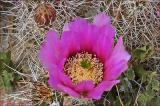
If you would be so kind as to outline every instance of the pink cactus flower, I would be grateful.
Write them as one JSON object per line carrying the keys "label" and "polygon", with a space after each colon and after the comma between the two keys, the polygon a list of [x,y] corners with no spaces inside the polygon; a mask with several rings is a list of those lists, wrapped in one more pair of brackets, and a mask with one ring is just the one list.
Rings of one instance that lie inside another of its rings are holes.
{"label": "pink cactus flower", "polygon": [[128,67],[128,63],[130,56],[124,47],[122,37],[119,38],[116,45],[114,47],[114,37],[116,32],[110,21],[110,19],[105,13],[101,13],[94,17],[93,23],[88,23],[85,19],[78,17],[74,21],[69,23],[64,26],[64,30],[60,38],[55,31],[48,31],[48,32],[39,52],[39,58],[41,62],[46,68],[49,74],[49,85],[54,89],[65,93],[71,96],[78,98],[82,97],[92,99],[100,99],[104,91],[111,91],[112,87],[120,82],[117,78],[125,71],[126,71]]}

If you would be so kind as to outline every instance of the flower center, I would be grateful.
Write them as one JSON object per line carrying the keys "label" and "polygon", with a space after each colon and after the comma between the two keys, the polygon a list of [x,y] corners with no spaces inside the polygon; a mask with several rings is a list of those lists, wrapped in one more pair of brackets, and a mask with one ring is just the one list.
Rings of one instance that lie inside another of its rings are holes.
{"label": "flower center", "polygon": [[76,83],[86,80],[92,80],[94,84],[97,84],[101,82],[103,78],[103,65],[96,56],[97,55],[93,55],[86,52],[80,52],[82,53],[77,53],[76,55],[69,58],[67,60],[64,66],[64,70],[66,74],[70,77],[74,84],[78,84]]}

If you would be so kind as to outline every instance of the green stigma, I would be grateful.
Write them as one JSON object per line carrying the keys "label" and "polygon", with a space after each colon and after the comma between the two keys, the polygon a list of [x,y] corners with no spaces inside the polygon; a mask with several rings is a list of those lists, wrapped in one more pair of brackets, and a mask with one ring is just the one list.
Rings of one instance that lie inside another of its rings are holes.
{"label": "green stigma", "polygon": [[91,67],[91,63],[90,62],[86,60],[82,60],[81,63],[81,67],[85,68],[86,69],[90,68]]}

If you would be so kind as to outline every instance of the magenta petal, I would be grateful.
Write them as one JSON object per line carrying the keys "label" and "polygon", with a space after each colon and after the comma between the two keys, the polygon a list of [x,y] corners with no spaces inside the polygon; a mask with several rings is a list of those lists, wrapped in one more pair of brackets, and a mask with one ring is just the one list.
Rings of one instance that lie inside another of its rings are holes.
{"label": "magenta petal", "polygon": [[[84,26],[85,27],[90,24],[87,22],[88,21],[82,18],[78,17],[76,18],[75,18],[73,22],[69,23],[66,27],[65,25],[65,28],[72,30],[70,31],[78,32],[84,30]],[[67,27],[68,27],[69,28],[67,28]],[[87,30],[87,29],[86,28],[86,30]],[[83,35],[82,34],[82,36],[83,36]]]}
{"label": "magenta petal", "polygon": [[75,90],[79,92],[87,92],[93,89],[94,86],[93,81],[83,81],[79,82],[75,87]]}
{"label": "magenta petal", "polygon": [[95,16],[93,24],[95,24],[96,25],[98,30],[99,30],[99,34],[97,35],[103,35],[109,37],[113,38],[112,39],[111,41],[113,42],[113,39],[116,33],[116,29],[114,27],[111,23],[110,17],[108,16],[103,12],[104,13],[101,13],[96,16]]}
{"label": "magenta petal", "polygon": [[68,76],[61,72],[59,72],[60,79],[62,84],[70,87],[73,87],[73,84],[71,80]]}
{"label": "magenta petal", "polygon": [[125,49],[125,47],[124,47],[122,38],[121,36],[118,40],[118,41],[115,47],[114,48],[114,49],[110,58],[109,62],[118,62],[122,60],[124,60],[128,61],[130,58],[131,57]]}
{"label": "magenta petal", "polygon": [[61,91],[65,92],[65,93],[70,95],[71,96],[79,98],[80,96],[77,92],[70,88],[66,86],[60,84],[56,85],[59,87]]}
{"label": "magenta petal", "polygon": [[53,77],[49,77],[48,83],[50,86],[56,90],[58,90],[60,89],[56,86],[61,83],[58,81],[60,80],[58,80]]}
{"label": "magenta petal", "polygon": [[51,50],[53,54],[51,54],[58,58],[61,58],[59,57],[61,53],[61,48],[60,39],[56,33],[55,31],[48,31],[46,35],[45,42],[48,48],[46,49],[51,49],[50,52]]}
{"label": "magenta petal", "polygon": [[80,39],[80,47],[82,51],[92,52],[93,51],[93,47],[95,47],[92,45],[95,45],[97,40],[96,37],[98,33],[98,32],[95,28],[94,26],[89,25],[84,27],[84,31],[79,33],[79,36],[82,36],[78,38]]}
{"label": "magenta petal", "polygon": [[80,46],[76,37],[74,36],[76,36],[73,32],[67,31],[65,32],[63,32],[61,40],[62,45],[63,49],[63,53],[62,54],[66,57],[67,57],[73,53],[78,52],[80,50]]}
{"label": "magenta petal", "polygon": [[112,24],[111,25],[111,20],[109,16],[107,16],[104,12],[102,13],[101,13],[96,16],[95,17],[93,23],[93,24],[97,26],[97,30],[98,28],[99,30],[100,35],[103,31],[103,34],[105,34],[105,36],[112,37],[113,38],[115,36],[116,30]]}
{"label": "magenta petal", "polygon": [[94,17],[94,21],[93,22],[96,26],[101,27],[105,26],[106,25],[110,24],[110,20],[111,21],[109,16],[107,16],[104,12],[102,13],[101,13]]}
{"label": "magenta petal", "polygon": [[128,69],[128,66],[127,61],[121,60],[123,61],[121,61],[118,63],[117,64],[108,66],[104,73],[104,80],[114,80],[118,78],[122,73]]}
{"label": "magenta petal", "polygon": [[52,67],[51,67],[48,69],[49,73],[49,78],[48,82],[51,87],[57,90],[58,90],[60,89],[56,86],[61,83],[61,81],[59,77],[59,73],[61,70],[56,66]]}
{"label": "magenta petal", "polygon": [[69,24],[67,23],[65,23],[63,29],[63,31],[69,31]]}
{"label": "magenta petal", "polygon": [[113,81],[105,81],[101,82],[98,86],[97,84],[97,87],[96,87],[92,90],[89,92],[88,93],[87,97],[95,99],[100,99],[102,94],[103,94],[104,91],[110,91],[114,85],[115,85],[120,82],[119,80],[115,80]]}
{"label": "magenta petal", "polygon": [[101,13],[97,15],[94,20],[94,23],[97,27],[98,25],[97,29],[99,33],[98,32],[97,41],[97,45],[95,41],[95,43],[94,50],[100,59],[101,57],[101,60],[108,60],[108,58],[110,55],[113,49],[113,47],[114,37],[116,32],[115,28],[111,25],[110,20],[110,18],[106,15],[104,14],[106,13]]}
{"label": "magenta petal", "polygon": [[76,40],[77,42],[80,46],[81,51],[92,51],[93,46],[95,43],[97,35],[99,34],[97,30],[98,30],[95,26],[89,23],[84,19],[80,18],[76,18],[75,20],[68,25],[70,30],[68,31],[74,33],[74,38],[78,40]]}
{"label": "magenta petal", "polygon": [[104,35],[100,35],[99,38],[98,40],[97,38],[97,43],[94,47],[94,51],[99,58],[103,61],[105,62],[107,60],[113,49],[113,38],[112,37],[108,37]]}
{"label": "magenta petal", "polygon": [[51,70],[49,72],[49,82],[50,86],[54,88],[55,89],[57,89],[57,84],[60,84],[65,85],[69,87],[73,87],[73,84],[70,78],[61,71],[63,71],[62,68],[58,68],[57,66],[53,67],[52,68],[47,70]]}
{"label": "magenta petal", "polygon": [[103,79],[108,80],[113,80],[119,77],[121,73],[125,71],[128,67],[127,62],[129,61],[130,57],[131,57],[125,49],[123,44],[122,37],[120,37],[115,47],[114,48],[114,49],[109,59],[105,64],[105,78]]}
{"label": "magenta petal", "polygon": [[45,40],[40,49],[39,54],[39,58],[43,65],[48,68],[49,66],[55,64],[59,64],[62,59],[63,61],[63,56],[62,58],[61,53],[60,40],[58,38],[57,34],[53,31],[49,31],[46,36]]}

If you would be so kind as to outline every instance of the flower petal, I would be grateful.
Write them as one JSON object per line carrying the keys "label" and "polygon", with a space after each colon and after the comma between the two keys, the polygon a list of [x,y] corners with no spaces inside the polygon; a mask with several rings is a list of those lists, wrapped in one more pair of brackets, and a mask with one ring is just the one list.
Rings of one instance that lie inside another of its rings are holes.
{"label": "flower petal", "polygon": [[61,84],[65,85],[69,87],[73,87],[73,84],[70,78],[62,72],[59,72],[59,77],[61,81]]}
{"label": "flower petal", "polygon": [[87,92],[93,89],[94,87],[93,81],[83,81],[79,82],[75,87],[75,90],[79,92]]}
{"label": "flower petal", "polygon": [[122,37],[120,37],[111,55],[109,59],[105,64],[105,78],[103,79],[108,80],[113,80],[117,78],[117,76],[118,78],[120,74],[125,71],[128,67],[127,62],[129,61],[130,57],[131,57],[125,49],[123,44]]}
{"label": "flower petal", "polygon": [[97,45],[95,41],[95,43],[94,50],[98,56],[100,59],[101,57],[101,60],[105,62],[105,60],[108,60],[108,58],[110,55],[113,49],[114,38],[116,31],[114,27],[112,25],[110,21],[110,18],[106,15],[104,14],[106,13],[102,13],[98,14],[94,19],[94,21],[93,25],[94,23],[97,27],[96,30],[98,30],[99,34],[98,32],[97,41]]}
{"label": "flower petal", "polygon": [[71,96],[79,98],[80,96],[81,95],[77,93],[77,92],[70,88],[66,86],[60,84],[56,85],[58,86],[58,88],[62,89],[60,90],[70,95]]}
{"label": "flower petal", "polygon": [[111,55],[110,61],[112,61],[112,62],[116,60],[117,61],[124,60],[128,61],[130,58],[131,57],[125,49],[125,47],[124,47],[122,38],[121,36],[118,40],[118,41],[115,47],[114,48],[113,52],[112,53],[112,57]]}
{"label": "flower petal", "polygon": [[63,61],[63,56],[62,58],[61,53],[60,40],[58,38],[57,34],[53,31],[49,31],[46,36],[45,40],[40,49],[39,54],[39,58],[43,65],[48,68],[49,66],[55,64],[59,64],[62,59]]}
{"label": "flower petal", "polygon": [[59,73],[60,69],[56,66],[52,67],[49,67],[48,71],[49,71],[48,75],[49,73],[49,78],[48,82],[51,87],[57,90],[58,90],[60,89],[56,86],[59,84],[61,84],[61,81],[59,77]]}
{"label": "flower petal", "polygon": [[121,60],[123,61],[121,61],[118,63],[113,65],[109,65],[106,69],[104,73],[104,80],[114,80],[118,78],[122,73],[128,69],[128,66],[127,61]]}
{"label": "flower petal", "polygon": [[53,68],[47,70],[51,70],[49,72],[49,79],[48,84],[49,82],[50,86],[57,90],[59,90],[59,88],[57,88],[58,83],[59,84],[70,87],[73,87],[73,84],[70,78],[66,75],[65,74],[64,72],[63,74],[63,69],[62,68],[64,67],[60,67],[60,69],[58,66],[54,66],[56,67],[51,67]]}
{"label": "flower petal", "polygon": [[95,17],[93,23],[93,24],[97,26],[97,29],[99,29],[99,33],[103,33],[104,34],[105,32],[105,36],[109,37],[114,38],[116,31],[116,30],[112,24],[111,25],[111,20],[109,16],[107,16],[104,12],[102,13],[101,13],[96,16]]}
{"label": "flower petal", "polygon": [[111,37],[106,36],[105,33],[101,35],[100,35],[97,40],[97,44],[94,45],[94,51],[99,58],[103,61],[105,62],[105,60],[107,60],[113,49],[113,38]]}
{"label": "flower petal", "polygon": [[74,37],[77,39],[77,43],[79,43],[81,51],[92,51],[93,46],[95,43],[98,33],[97,28],[93,25],[89,23],[84,19],[80,18],[76,18],[73,22],[69,23],[69,29],[73,29],[68,31],[70,31],[74,33]]}
{"label": "flower petal", "polygon": [[100,99],[102,94],[103,94],[104,91],[110,91],[114,85],[115,85],[120,82],[119,80],[115,80],[113,81],[105,81],[101,82],[98,86],[97,84],[97,87],[96,87],[88,93],[87,97],[95,99]]}
{"label": "flower petal", "polygon": [[[73,22],[69,23],[68,24],[66,27],[67,29],[70,29],[70,31],[79,32],[80,30],[80,32],[84,30],[84,26],[85,27],[90,23],[86,22],[88,21],[82,18],[78,17],[76,18],[75,18]],[[68,27],[69,28],[67,28],[67,27]]]}
{"label": "flower petal", "polygon": [[108,16],[103,12],[94,17],[93,23],[97,26],[100,27],[102,27],[111,23],[109,22],[111,21],[109,16]]}
{"label": "flower petal", "polygon": [[75,36],[76,36],[74,32],[68,31],[64,32],[63,31],[61,41],[63,49],[63,54],[66,58],[67,57],[72,54],[79,51],[80,50],[80,46],[78,40]]}
{"label": "flower petal", "polygon": [[69,31],[70,29],[69,28],[69,24],[67,23],[65,23],[63,29],[63,31]]}
{"label": "flower petal", "polygon": [[58,90],[60,89],[56,86],[61,83],[59,81],[58,79],[57,81],[57,79],[53,77],[49,77],[48,83],[50,86],[56,90]]}

